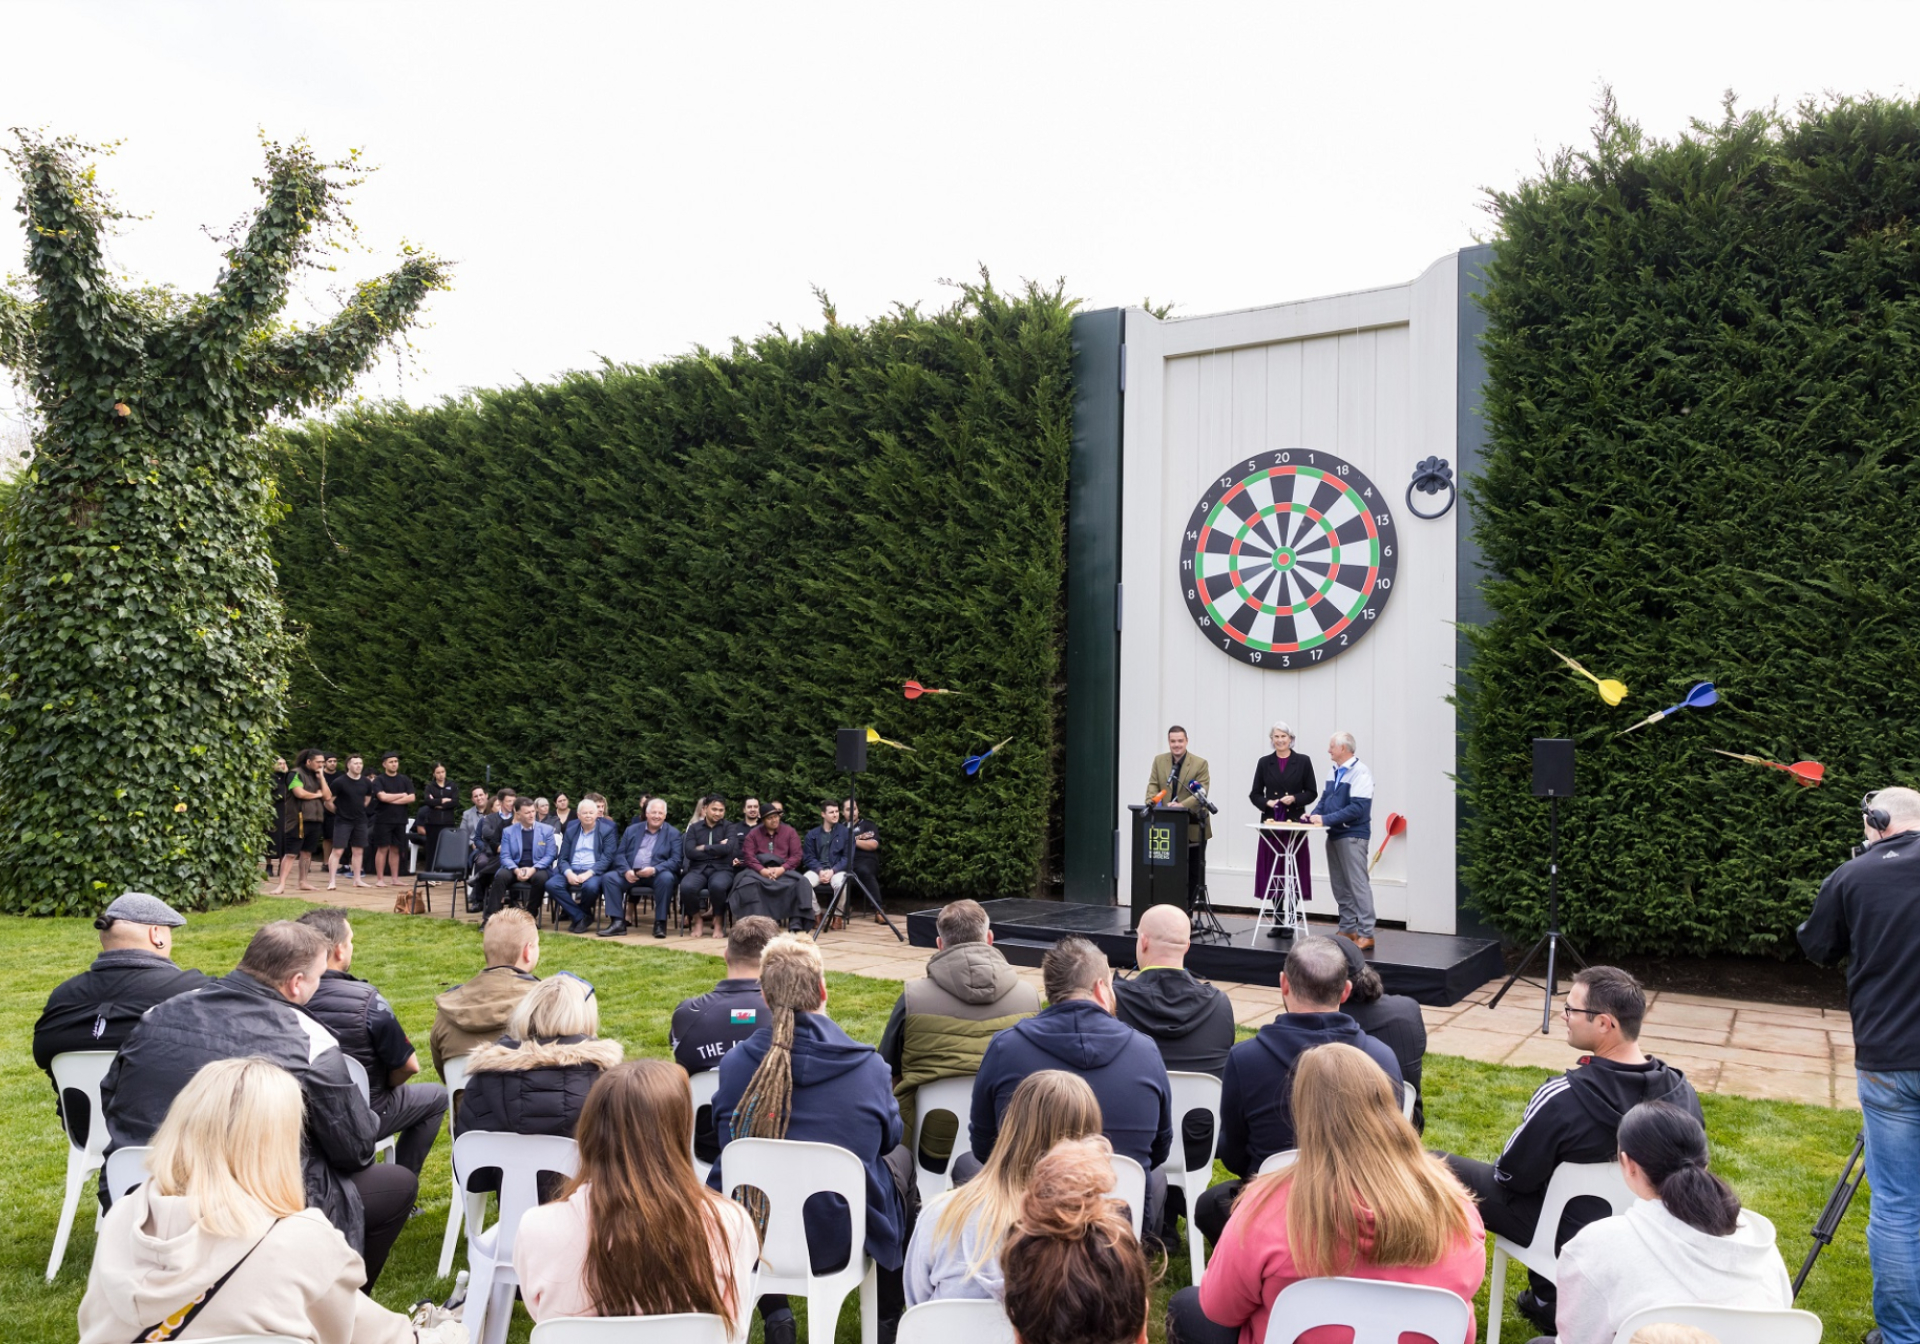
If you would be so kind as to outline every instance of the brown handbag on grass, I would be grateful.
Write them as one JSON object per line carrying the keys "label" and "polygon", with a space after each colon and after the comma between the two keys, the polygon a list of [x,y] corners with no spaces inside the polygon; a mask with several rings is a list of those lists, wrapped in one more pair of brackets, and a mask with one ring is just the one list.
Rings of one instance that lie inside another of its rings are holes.
{"label": "brown handbag on grass", "polygon": [[405,888],[396,893],[393,912],[403,914],[427,914],[427,899],[425,891],[415,888]]}

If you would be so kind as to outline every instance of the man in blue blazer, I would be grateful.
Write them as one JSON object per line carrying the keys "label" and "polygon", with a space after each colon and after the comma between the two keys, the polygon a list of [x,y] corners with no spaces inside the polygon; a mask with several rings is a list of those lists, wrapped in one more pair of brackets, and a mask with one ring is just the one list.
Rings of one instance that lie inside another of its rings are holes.
{"label": "man in blue blazer", "polygon": [[[611,820],[600,816],[598,803],[592,797],[582,798],[574,818],[568,821],[559,843],[558,858],[545,884],[547,893],[570,920],[569,931],[576,934],[585,932],[592,913],[606,891],[606,877],[615,862],[619,843],[618,826]],[[610,903],[608,916],[621,932],[626,928]]]}
{"label": "man in blue blazer", "polygon": [[[849,828],[840,825],[840,809],[836,802],[828,802],[821,806],[821,825],[810,830],[803,839],[803,876],[814,892],[816,903],[828,909],[837,905],[846,881],[852,847]],[[822,901],[819,889],[824,884],[830,889]]]}
{"label": "man in blue blazer", "polygon": [[682,832],[667,822],[667,803],[658,796],[648,802],[644,818],[631,824],[621,838],[618,859],[604,881],[610,923],[600,936],[613,936],[628,931],[623,915],[628,892],[641,887],[650,889],[654,905],[654,938],[666,938],[666,921],[684,864]]}
{"label": "man in blue blazer", "polygon": [[530,796],[516,800],[512,821],[501,832],[499,844],[499,868],[494,874],[485,908],[489,916],[501,908],[511,887],[517,883],[526,884],[538,889],[545,885],[557,856],[558,846],[551,826],[536,821],[534,799]]}

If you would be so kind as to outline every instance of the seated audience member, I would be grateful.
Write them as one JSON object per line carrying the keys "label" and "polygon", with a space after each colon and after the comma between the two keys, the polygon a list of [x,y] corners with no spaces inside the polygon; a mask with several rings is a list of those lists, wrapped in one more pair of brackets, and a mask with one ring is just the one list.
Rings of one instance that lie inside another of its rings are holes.
{"label": "seated audience member", "polygon": [[[781,933],[774,921],[757,915],[734,922],[725,945],[726,975],[711,992],[681,1001],[671,1017],[670,1044],[674,1058],[690,1075],[717,1068],[726,1054],[772,1020],[760,987],[761,961],[765,946]],[[719,1151],[712,1106],[697,1107],[693,1150],[702,1162],[713,1163]]]}
{"label": "seated audience member", "polygon": [[[1235,1208],[1198,1288],[1181,1289],[1168,1303],[1168,1338],[1171,1344],[1262,1344],[1275,1300],[1285,1288],[1305,1277],[1339,1276],[1438,1287],[1473,1303],[1486,1271],[1485,1233],[1471,1197],[1439,1158],[1426,1154],[1402,1111],[1399,1094],[1367,1054],[1347,1044],[1315,1046],[1298,1058],[1292,1073],[1292,1112],[1298,1136],[1298,1159],[1291,1167],[1250,1182]],[[1436,1344],[1472,1344],[1477,1334],[1471,1320],[1463,1341],[1439,1340]]]}
{"label": "seated audience member", "polygon": [[471,850],[477,826],[491,810],[491,806],[488,792],[484,787],[476,786],[470,790],[470,806],[461,814],[459,824],[465,835]]}
{"label": "seated audience member", "polygon": [[[513,887],[521,883],[529,888],[537,910],[538,895],[544,888],[558,858],[558,844],[550,827],[536,821],[533,799],[523,798],[515,801],[513,819],[500,833],[498,870],[493,874],[484,914],[489,918],[505,904]],[[569,927],[569,932],[577,934],[585,931],[585,922],[576,918]]]}
{"label": "seated audience member", "polygon": [[1352,940],[1335,939],[1348,961],[1349,978],[1354,989],[1341,1007],[1370,1037],[1384,1044],[1394,1053],[1404,1080],[1416,1090],[1412,1121],[1417,1131],[1424,1131],[1424,1108],[1419,1093],[1428,1034],[1419,1003],[1405,995],[1386,994],[1380,975]]}
{"label": "seated audience member", "polygon": [[444,1077],[448,1060],[465,1056],[505,1034],[513,1013],[539,980],[533,973],[540,959],[539,926],[528,912],[518,909],[500,912],[482,932],[484,969],[465,982],[435,996],[436,1014],[430,1037],[430,1051],[436,1072]]}
{"label": "seated audience member", "polygon": [[[820,951],[812,941],[783,935],[768,942],[762,957],[761,989],[773,1020],[723,1057],[713,1111],[721,1153],[707,1180],[711,1188],[733,1194],[723,1183],[726,1146],[737,1136],[831,1143],[860,1158],[866,1170],[866,1252],[879,1268],[879,1313],[883,1322],[895,1321],[904,1308],[901,1272],[906,1241],[911,1232],[909,1193],[914,1178],[885,1064],[872,1048],[851,1039],[825,1012],[828,997]],[[830,1196],[808,1201],[803,1218],[815,1272],[824,1272],[847,1262],[851,1229],[843,1200]],[[792,1339],[793,1321],[784,1300],[772,1296],[759,1302],[769,1340]]]}
{"label": "seated audience member", "polygon": [[373,1163],[377,1123],[351,1077],[336,1039],[302,1009],[316,991],[326,966],[328,942],[318,930],[289,921],[274,921],[256,930],[236,969],[198,992],[175,996],[148,1010],[122,1047],[101,1085],[111,1149],[150,1144],[175,1098],[204,1066],[216,1061],[257,1055],[285,1068],[297,1080],[306,1099],[304,1166],[307,1198],[365,1259],[368,1285],[374,1284],[415,1200],[418,1178],[404,1166]]}
{"label": "seated audience member", "polygon": [[1588,1225],[1561,1248],[1557,1268],[1559,1344],[1611,1344],[1624,1321],[1641,1310],[1683,1302],[1768,1310],[1791,1308],[1794,1293],[1769,1220],[1743,1207],[1736,1193],[1708,1168],[1707,1138],[1701,1122],[1686,1110],[1663,1102],[1646,1102],[1629,1109],[1618,1128],[1619,1161],[1627,1186],[1641,1200],[1621,1216],[1604,1218]]}
{"label": "seated audience member", "polygon": [[395,1159],[418,1176],[438,1134],[448,1106],[448,1092],[442,1085],[408,1081],[420,1071],[418,1056],[388,1001],[369,983],[350,975],[354,949],[353,931],[346,910],[322,908],[304,913],[297,922],[319,931],[329,941],[327,967],[305,1010],[335,1035],[342,1051],[366,1068],[369,1084],[369,1103],[379,1121],[378,1138],[397,1136]]}
{"label": "seated audience member", "polygon": [[302,1169],[302,1087],[285,1069],[258,1057],[211,1061],[183,1085],[153,1137],[148,1181],[116,1202],[101,1224],[78,1320],[79,1344],[125,1344],[126,1340],[174,1338],[179,1316],[192,1306],[190,1337],[294,1338],[324,1344],[466,1344],[466,1327],[453,1321],[417,1333],[407,1317],[381,1306],[360,1290],[367,1273],[361,1257],[321,1211],[309,1207]]}
{"label": "seated audience member", "polygon": [[1171,1089],[1158,1051],[1149,1039],[1116,1019],[1113,975],[1104,952],[1085,938],[1067,937],[1048,949],[1041,966],[1048,1007],[1000,1032],[989,1045],[978,1069],[971,1105],[971,1155],[955,1162],[955,1179],[967,1181],[991,1155],[997,1142],[1000,1120],[1017,1086],[1028,1074],[1048,1068],[1073,1072],[1088,1082],[1101,1106],[1104,1134],[1115,1151],[1140,1163],[1149,1175],[1144,1226],[1157,1228],[1164,1204],[1165,1176],[1156,1170],[1165,1160],[1172,1145]]}
{"label": "seated audience member", "polygon": [[[1491,1164],[1449,1154],[1445,1160],[1477,1199],[1488,1230],[1523,1244],[1532,1242],[1550,1176],[1561,1162],[1598,1163],[1615,1159],[1619,1119],[1644,1101],[1667,1101],[1701,1120],[1699,1097],[1680,1071],[1640,1052],[1637,1040],[1646,1005],[1643,989],[1630,974],[1615,967],[1588,967],[1574,975],[1562,1013],[1570,1046],[1586,1053],[1561,1077],[1549,1080],[1537,1090],[1497,1160]],[[1554,1332],[1554,1283],[1532,1274],[1532,1288],[1519,1294],[1516,1307],[1544,1333]],[[1583,1198],[1571,1201],[1556,1233],[1556,1249],[1594,1220],[1611,1214],[1604,1200]]]}
{"label": "seated audience member", "polygon": [[971,1181],[934,1198],[921,1212],[907,1252],[904,1287],[908,1307],[928,1301],[953,1298],[999,1299],[1003,1291],[999,1257],[1004,1241],[1013,1230],[1035,1166],[1061,1141],[1097,1137],[1101,1127],[1100,1106],[1084,1080],[1059,1070],[1043,1070],[1026,1077],[1015,1090],[1004,1117],[1000,1139],[991,1158]]}
{"label": "seated audience member", "polygon": [[700,1185],[685,1155],[692,1128],[691,1096],[686,1074],[668,1061],[645,1059],[623,1063],[603,1074],[588,1093],[576,1130],[580,1164],[555,1201],[527,1213],[515,1241],[513,1262],[527,1310],[535,1322],[567,1317],[649,1316],[699,1312],[721,1316],[731,1344],[746,1344],[759,1241],[745,1207]]}
{"label": "seated audience member", "polygon": [[1143,1344],[1147,1336],[1147,1313],[1152,1284],[1144,1254],[1121,1205],[1111,1199],[1110,1145],[1098,1137],[1060,1143],[1035,1166],[1021,1204],[1018,1221],[1002,1250],[1003,1303],[1018,1344]]}
{"label": "seated audience member", "polygon": [[[455,1136],[473,1131],[572,1136],[587,1094],[603,1073],[621,1062],[624,1052],[619,1041],[598,1038],[599,1017],[592,986],[568,971],[533,985],[515,1010],[504,1037],[471,1053],[462,1103],[454,1125]],[[468,1191],[498,1191],[498,1171],[484,1170],[468,1178]],[[550,1172],[541,1174],[543,1200],[550,1199],[559,1182]]]}
{"label": "seated audience member", "polygon": [[[555,796],[549,814],[541,818],[554,828],[557,834],[563,833],[568,823],[575,818],[571,802],[566,794],[560,793]],[[602,818],[612,821],[611,815],[603,811]],[[536,799],[536,808],[538,812],[540,800]]]}
{"label": "seated audience member", "polygon": [[1245,1181],[1254,1177],[1269,1155],[1297,1147],[1291,1105],[1293,1069],[1303,1053],[1321,1044],[1340,1043],[1356,1047],[1372,1058],[1389,1080],[1397,1096],[1402,1079],[1394,1054],[1382,1043],[1371,1039],[1340,1007],[1351,991],[1346,958],[1333,939],[1318,936],[1295,939],[1279,981],[1285,1011],[1231,1051],[1223,1078],[1219,1159],[1238,1179],[1213,1186],[1195,1202],[1194,1221],[1209,1240],[1216,1243]]}
{"label": "seated audience member", "polygon": [[502,789],[492,800],[489,811],[476,825],[470,871],[469,911],[483,910],[482,928],[492,912],[485,910],[484,902],[500,866],[499,847],[505,828],[512,823],[516,800],[513,789]]}
{"label": "seated audience member", "polygon": [[[1040,1011],[1039,994],[1017,974],[993,945],[988,914],[978,902],[960,899],[941,908],[936,923],[936,951],[927,964],[926,978],[905,983],[880,1040],[880,1053],[890,1067],[906,1133],[913,1135],[918,1087],[938,1079],[976,1074],[990,1042],[1000,1031]],[[955,1121],[942,1113],[929,1120],[921,1135],[924,1158],[932,1170],[944,1170],[958,1129]]]}
{"label": "seated audience member", "polygon": [[[821,824],[809,830],[803,839],[802,874],[814,895],[816,907],[839,914],[843,909],[842,894],[846,882],[851,850],[850,833],[840,823],[839,803],[828,802],[820,807]],[[829,888],[826,899],[821,898],[820,889],[823,885]]]}
{"label": "seated audience member", "polygon": [[811,889],[799,872],[803,860],[800,836],[783,821],[783,805],[772,801],[766,807],[762,824],[744,835],[729,904],[735,918],[753,914],[767,915],[796,933],[805,927],[812,903]]}
{"label": "seated audience member", "polygon": [[[77,1051],[116,1051],[149,1007],[180,994],[201,988],[209,982],[201,972],[178,967],[171,961],[173,930],[184,925],[184,918],[155,896],[129,891],[116,898],[93,923],[100,934],[101,952],[88,969],[55,987],[33,1029],[32,1050],[35,1065],[50,1075],[55,1055]],[[70,1100],[64,1124],[77,1141],[83,1141],[93,1120],[86,1095],[76,1092]]]}
{"label": "seated audience member", "polygon": [[1234,1015],[1230,999],[1215,987],[1194,977],[1183,965],[1190,946],[1190,917],[1175,905],[1157,905],[1142,913],[1136,936],[1137,972],[1131,977],[1114,979],[1117,1018],[1153,1040],[1168,1070],[1223,1076],[1228,1053],[1234,1044]]}
{"label": "seated audience member", "polygon": [[[679,885],[684,910],[692,912],[692,936],[711,936],[719,931],[719,911],[725,907],[734,878],[733,868],[745,830],[726,819],[726,799],[716,793],[700,799],[696,817],[683,837],[684,874]],[[714,930],[705,930],[704,922],[710,915],[714,920]]]}
{"label": "seated audience member", "polygon": [[742,809],[742,824],[748,831],[761,824],[761,803],[757,798],[749,797],[743,800]]}
{"label": "seated audience member", "polygon": [[583,799],[576,818],[567,823],[559,842],[558,858],[545,884],[547,894],[569,919],[572,932],[581,932],[589,922],[594,909],[605,896],[610,924],[606,932],[626,930],[610,878],[614,866],[619,842],[617,825],[600,814],[597,804]]}
{"label": "seated audience member", "polygon": [[[647,802],[642,819],[627,828],[619,841],[618,859],[609,876],[609,912],[623,934],[626,930],[624,906],[641,887],[650,891],[654,909],[653,937],[665,938],[667,916],[674,900],[683,861],[682,833],[667,821],[667,804],[663,798],[654,797]],[[613,936],[614,929],[605,930],[606,936]]]}
{"label": "seated audience member", "polygon": [[[873,821],[862,816],[857,799],[850,796],[843,803],[842,815],[846,818],[851,842],[850,869],[876,903],[882,900],[879,872],[879,857],[880,843],[877,826]],[[882,914],[875,912],[872,917],[875,923],[885,924],[886,920]]]}

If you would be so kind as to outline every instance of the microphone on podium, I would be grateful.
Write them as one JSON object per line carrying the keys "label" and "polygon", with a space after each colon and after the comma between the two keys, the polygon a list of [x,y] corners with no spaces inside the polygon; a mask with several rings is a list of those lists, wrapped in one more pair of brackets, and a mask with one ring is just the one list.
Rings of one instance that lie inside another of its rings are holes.
{"label": "microphone on podium", "polygon": [[1163,802],[1167,796],[1167,790],[1163,789],[1155,794],[1150,801],[1150,805],[1157,805]]}
{"label": "microphone on podium", "polygon": [[1211,814],[1218,814],[1218,806],[1212,803],[1205,789],[1195,779],[1188,784],[1189,791],[1200,799]]}

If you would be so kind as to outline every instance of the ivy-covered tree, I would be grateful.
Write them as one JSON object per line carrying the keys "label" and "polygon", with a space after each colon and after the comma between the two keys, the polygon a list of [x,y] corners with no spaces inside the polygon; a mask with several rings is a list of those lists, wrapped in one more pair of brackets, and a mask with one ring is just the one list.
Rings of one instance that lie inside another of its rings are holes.
{"label": "ivy-covered tree", "polygon": [[288,647],[266,536],[275,496],[259,431],[274,413],[313,407],[343,392],[447,280],[443,262],[412,252],[392,274],[360,285],[336,318],[303,328],[278,320],[294,274],[337,227],[353,163],[322,163],[304,143],[267,145],[260,205],[208,295],[117,286],[103,257],[103,240],[120,214],[99,187],[85,146],[23,134],[7,154],[22,183],[29,290],[0,293],[0,357],[30,393],[39,413],[34,453],[15,500],[0,591],[0,909],[17,913],[90,913],[128,887],[195,909],[241,899],[253,892],[269,809],[270,740],[282,722]]}

